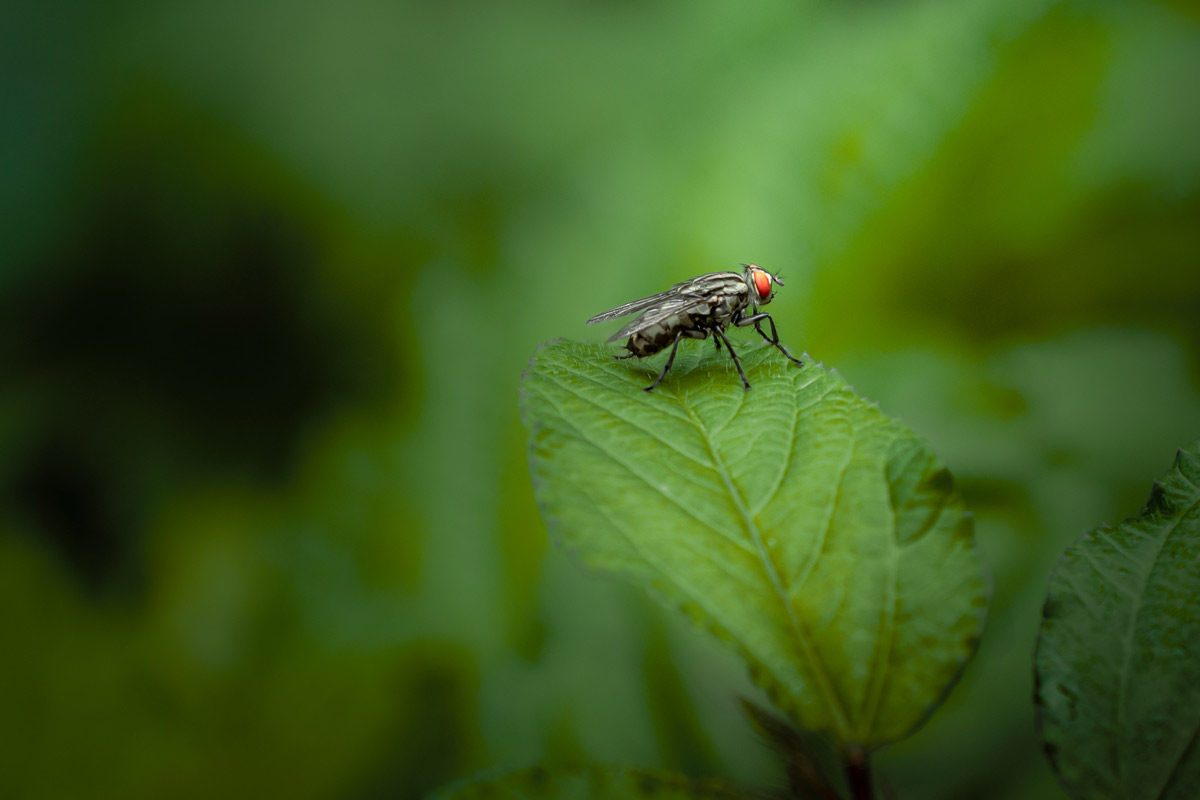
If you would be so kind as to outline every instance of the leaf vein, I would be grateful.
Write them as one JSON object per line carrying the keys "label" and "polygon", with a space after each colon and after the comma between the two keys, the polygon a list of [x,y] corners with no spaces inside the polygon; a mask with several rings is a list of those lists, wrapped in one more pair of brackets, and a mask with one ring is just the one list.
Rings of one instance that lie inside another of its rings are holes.
{"label": "leaf vein", "polygon": [[1090,616],[1096,619],[1103,619],[1103,616],[1099,610],[1089,598],[1089,593],[1079,585],[1075,577],[1069,573],[1064,572],[1062,576],[1065,583],[1069,585],[1082,606],[1086,609]]}
{"label": "leaf vein", "polygon": [[841,488],[847,471],[852,459],[852,449],[847,455],[840,467],[836,481],[834,495],[824,522],[818,528],[820,535],[814,552],[811,558],[807,560],[803,570],[796,577],[793,583],[793,593],[798,592],[804,586],[824,551],[825,546],[834,513],[841,499]]}
{"label": "leaf vein", "polygon": [[[685,589],[691,585],[681,581],[672,572],[662,566],[662,562],[652,556],[640,546],[625,524],[613,515],[601,504],[592,495],[581,483],[573,482],[578,489],[599,512],[623,537],[640,557],[665,579],[676,585],[687,598],[706,610],[716,620],[720,619],[704,601],[704,595],[697,589]],[[726,575],[739,584],[745,584],[727,565],[717,561],[697,548],[688,548],[692,554],[702,558],[717,567]]]}
{"label": "leaf vein", "polygon": [[[624,399],[624,395],[617,393],[608,385],[567,362],[560,360],[559,364],[562,369],[575,377],[580,378]],[[632,380],[628,370],[614,369],[616,365],[603,361],[600,365],[605,372],[618,378],[628,387],[640,390],[644,388],[640,382]],[[642,407],[683,422],[688,422],[686,416],[676,412],[668,406],[651,403],[642,403]]]}
{"label": "leaf vein", "polygon": [[1174,760],[1171,769],[1166,772],[1167,777],[1162,786],[1156,795],[1157,800],[1161,800],[1171,786],[1173,782],[1180,765],[1187,754],[1197,743],[1200,732],[1200,720],[1197,720],[1190,736],[1178,755]]}
{"label": "leaf vein", "polygon": [[[795,458],[799,417],[804,411],[820,402],[834,389],[831,385],[809,403],[803,406],[794,405],[794,412],[791,416],[791,425],[789,435],[789,447],[787,459],[782,466],[775,482],[769,492],[764,494],[764,500],[758,504],[752,513],[755,518],[772,502],[780,489]],[[815,374],[804,386],[797,387],[796,392],[802,391],[812,385],[820,376]],[[795,403],[795,392],[792,397]],[[793,378],[793,385],[797,381]]]}
{"label": "leaf vein", "polygon": [[[1142,598],[1154,573],[1154,568],[1167,542],[1186,518],[1200,506],[1199,496],[1185,512],[1176,517],[1173,523],[1165,532],[1158,543],[1154,553],[1148,562],[1149,566],[1142,579],[1140,592],[1133,597],[1133,605],[1128,628],[1123,639],[1123,644],[1125,653],[1119,679],[1117,713],[1118,727],[1123,731],[1128,696],[1129,674],[1129,667],[1132,657],[1134,633],[1138,626],[1138,622],[1143,607]],[[1124,749],[1118,749],[1118,773],[1121,777],[1121,784],[1125,786],[1124,775]],[[1155,795],[1160,796],[1165,786]],[[1171,777],[1168,772],[1167,781]]]}
{"label": "leaf vein", "polygon": [[1181,465],[1180,469],[1176,470],[1176,474],[1193,489],[1200,492],[1200,485],[1198,485],[1185,474]]}
{"label": "leaf vein", "polygon": [[681,404],[692,420],[707,445],[712,459],[752,541],[758,553],[758,557],[790,622],[804,659],[817,696],[823,700],[841,740],[846,741],[849,733],[849,725],[843,705],[835,690],[819,653],[810,639],[810,635],[795,612],[772,559],[741,495],[724,465],[716,446],[702,421],[680,395]]}
{"label": "leaf vein", "polygon": [[1143,565],[1127,550],[1129,549],[1114,539],[1103,530],[1096,530],[1095,537],[1102,540],[1110,545],[1114,551],[1136,566],[1140,569]]}
{"label": "leaf vein", "polygon": [[[876,657],[871,663],[865,696],[866,703],[859,729],[869,735],[878,713],[887,676],[887,668],[894,642],[895,627],[894,623],[898,591],[898,544],[896,535],[888,539],[891,557],[888,563],[889,578],[887,582],[887,594],[880,610],[880,619],[876,642]],[[890,530],[897,530],[897,514],[889,490],[887,506],[891,515]],[[900,436],[894,432],[883,452],[886,456]],[[886,463],[881,467],[886,473]]]}
{"label": "leaf vein", "polygon": [[686,452],[664,438],[659,436],[620,413],[589,397],[572,389],[569,385],[552,376],[546,375],[549,379],[562,389],[570,393],[579,399],[590,404],[601,411],[618,419],[655,441],[666,445],[668,449],[687,459],[691,462],[705,469],[712,470],[712,465],[705,463],[693,455]]}
{"label": "leaf vein", "polygon": [[1081,547],[1077,551],[1099,576],[1125,596],[1135,600],[1136,598],[1128,587],[1108,573],[1095,559],[1087,547]]}
{"label": "leaf vein", "polygon": [[665,492],[651,480],[584,433],[568,421],[560,406],[543,393],[542,397],[557,411],[567,430],[572,431],[576,439],[590,445],[644,483],[648,487],[674,505],[703,526],[751,555],[757,555],[746,543],[728,535],[714,524],[700,516],[685,503]]}

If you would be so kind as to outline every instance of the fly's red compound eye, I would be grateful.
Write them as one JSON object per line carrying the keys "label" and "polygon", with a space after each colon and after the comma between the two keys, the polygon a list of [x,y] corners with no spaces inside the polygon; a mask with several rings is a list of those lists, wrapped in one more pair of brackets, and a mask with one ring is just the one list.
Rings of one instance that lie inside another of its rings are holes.
{"label": "fly's red compound eye", "polygon": [[760,299],[765,300],[769,298],[772,290],[772,286],[770,277],[765,271],[758,269],[754,269],[753,275],[756,288],[759,295]]}

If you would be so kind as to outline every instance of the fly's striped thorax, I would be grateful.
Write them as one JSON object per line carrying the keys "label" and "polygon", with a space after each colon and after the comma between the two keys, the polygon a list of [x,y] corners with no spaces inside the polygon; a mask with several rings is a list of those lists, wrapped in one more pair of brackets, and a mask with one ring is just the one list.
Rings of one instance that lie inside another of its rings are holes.
{"label": "fly's striped thorax", "polygon": [[686,286],[693,287],[706,293],[738,293],[747,294],[748,291],[743,274],[736,272],[724,271],[701,275],[687,282]]}
{"label": "fly's striped thorax", "polygon": [[750,301],[749,289],[742,274],[733,272],[719,272],[697,277],[696,282],[703,282],[703,291],[717,301],[712,307],[712,317],[724,326],[728,325],[734,313],[747,307]]}

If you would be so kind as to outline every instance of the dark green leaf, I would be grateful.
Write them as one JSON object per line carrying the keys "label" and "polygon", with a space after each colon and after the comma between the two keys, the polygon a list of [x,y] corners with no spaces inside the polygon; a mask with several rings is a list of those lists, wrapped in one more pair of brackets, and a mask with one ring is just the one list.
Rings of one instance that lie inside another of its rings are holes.
{"label": "dark green leaf", "polygon": [[537,499],[553,535],[587,563],[639,581],[717,635],[735,644],[774,703],[803,728],[830,733],[838,744],[874,746],[907,734],[938,703],[975,649],[986,602],[970,523],[948,473],[920,439],[852,391],[841,378],[817,365],[793,366],[774,350],[751,345],[740,348],[753,390],[744,392],[726,354],[693,342],[657,391],[644,393],[656,365],[613,361],[611,348],[558,341],[539,349],[523,381],[523,414],[532,434],[531,467]]}
{"label": "dark green leaf", "polygon": [[1076,797],[1132,798],[1200,798],[1200,749],[1197,745],[1200,712],[1200,445],[1179,452],[1172,470],[1155,486],[1141,515],[1112,528],[1106,526],[1085,534],[1067,550],[1051,579],[1035,660],[1038,684],[1039,724],[1047,752],[1065,787]]}
{"label": "dark green leaf", "polygon": [[576,770],[540,768],[524,770],[489,780],[478,780],[451,787],[436,795],[434,800],[624,800],[631,798],[652,798],[656,800],[753,800],[764,796],[725,781],[716,779],[693,779],[686,776],[612,767],[597,767]]}
{"label": "dark green leaf", "polygon": [[844,768],[841,754],[833,750],[826,739],[810,732],[799,730],[743,697],[741,704],[754,729],[768,746],[776,752],[785,766],[789,783],[794,795],[829,799],[839,797],[839,787],[843,787],[842,775]]}

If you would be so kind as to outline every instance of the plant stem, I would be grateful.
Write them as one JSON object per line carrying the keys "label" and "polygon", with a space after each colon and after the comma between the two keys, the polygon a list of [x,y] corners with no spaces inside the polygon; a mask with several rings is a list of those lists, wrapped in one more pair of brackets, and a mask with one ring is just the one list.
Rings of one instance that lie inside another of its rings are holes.
{"label": "plant stem", "polygon": [[803,800],[813,797],[812,790],[818,791],[825,800],[838,800],[838,795],[813,763],[806,752],[802,741],[797,740],[794,747],[792,763],[788,767],[789,780],[791,796],[797,800]]}
{"label": "plant stem", "polygon": [[854,746],[847,755],[846,764],[846,774],[853,797],[857,800],[873,800],[873,791],[869,757],[867,753],[860,747]]}

